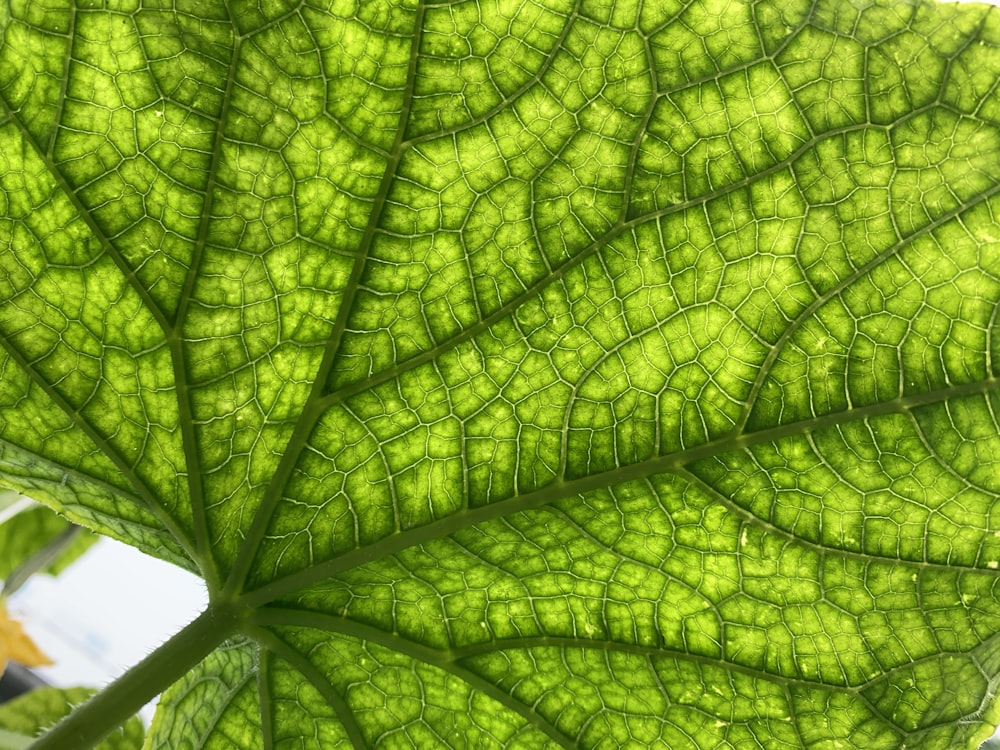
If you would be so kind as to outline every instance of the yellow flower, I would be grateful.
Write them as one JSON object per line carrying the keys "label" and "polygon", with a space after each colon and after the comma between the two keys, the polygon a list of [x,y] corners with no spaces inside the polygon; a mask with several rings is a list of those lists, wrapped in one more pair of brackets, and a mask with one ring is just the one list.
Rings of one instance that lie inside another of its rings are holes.
{"label": "yellow flower", "polygon": [[0,600],[0,675],[5,669],[8,661],[14,661],[28,667],[48,665],[53,663],[24,632],[21,623],[9,617],[4,601]]}

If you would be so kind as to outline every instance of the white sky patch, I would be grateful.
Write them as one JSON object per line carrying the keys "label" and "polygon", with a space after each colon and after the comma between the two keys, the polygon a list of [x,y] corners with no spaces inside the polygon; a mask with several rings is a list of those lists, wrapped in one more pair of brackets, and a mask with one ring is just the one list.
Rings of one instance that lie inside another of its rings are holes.
{"label": "white sky patch", "polygon": [[[9,601],[9,612],[23,622],[26,631],[56,664],[32,670],[48,683],[61,687],[84,686],[101,687],[111,682],[195,618],[207,605],[206,588],[200,579],[167,563],[147,556],[133,548],[110,539],[101,539],[77,561],[57,577],[34,575]],[[142,712],[147,724],[153,713],[151,704]]]}

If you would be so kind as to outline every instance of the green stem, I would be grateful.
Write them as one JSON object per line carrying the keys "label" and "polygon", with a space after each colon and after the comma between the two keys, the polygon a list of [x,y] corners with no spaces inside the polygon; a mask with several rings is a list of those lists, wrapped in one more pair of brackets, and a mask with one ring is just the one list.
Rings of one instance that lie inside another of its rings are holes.
{"label": "green stem", "polygon": [[108,687],[75,710],[32,744],[28,750],[87,750],[95,745],[114,729],[122,724],[148,702],[182,677],[236,631],[240,620],[237,612],[232,608],[210,607],[206,611]]}

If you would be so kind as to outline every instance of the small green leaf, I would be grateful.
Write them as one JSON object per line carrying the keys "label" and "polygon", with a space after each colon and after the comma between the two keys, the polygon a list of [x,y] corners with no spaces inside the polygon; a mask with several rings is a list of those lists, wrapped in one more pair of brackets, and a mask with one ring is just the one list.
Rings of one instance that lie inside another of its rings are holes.
{"label": "small green leaf", "polygon": [[[31,691],[0,705],[0,728],[27,737],[35,736],[65,716],[76,706],[82,703],[97,691],[89,688],[74,688],[62,689],[51,687],[42,687]],[[98,746],[98,750],[138,750],[142,747],[145,733],[142,723],[138,717],[133,717],[120,729],[107,738]]]}
{"label": "small green leaf", "polygon": [[[258,668],[256,648],[249,642],[234,642],[221,647],[188,675],[165,692],[161,698],[144,750],[172,750],[189,744],[193,747],[211,747],[211,737],[219,726],[226,726],[231,746],[249,748],[264,747],[259,722],[244,720],[258,712],[257,681]],[[295,710],[290,703],[287,710]]]}
{"label": "small green leaf", "polygon": [[0,750],[27,750],[33,738],[5,730],[0,729]]}
{"label": "small green leaf", "polygon": [[[49,508],[35,506],[18,513],[0,525],[0,579],[6,579],[24,563],[73,527],[69,522],[53,513]],[[99,538],[89,533],[74,534],[71,541],[56,552],[54,560],[42,565],[41,571],[56,575],[77,559]]]}

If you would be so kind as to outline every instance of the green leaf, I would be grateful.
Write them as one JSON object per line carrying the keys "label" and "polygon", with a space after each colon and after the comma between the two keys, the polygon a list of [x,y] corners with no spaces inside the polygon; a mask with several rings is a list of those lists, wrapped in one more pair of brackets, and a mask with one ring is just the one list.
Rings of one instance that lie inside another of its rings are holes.
{"label": "green leaf", "polygon": [[30,746],[32,738],[5,730],[0,729],[0,750],[24,750]]}
{"label": "green leaf", "polygon": [[[34,736],[68,714],[74,706],[79,705],[94,693],[93,689],[81,687],[64,689],[50,687],[37,688],[0,705],[0,729],[27,737]],[[142,747],[145,731],[139,717],[131,717],[122,728],[107,738],[98,746],[98,750],[138,750]]]}
{"label": "green leaf", "polygon": [[56,575],[78,559],[98,538],[91,533],[75,533],[70,537],[68,531],[74,527],[67,521],[46,508],[32,505],[0,524],[0,579],[8,579],[12,573],[49,546],[51,553],[37,559],[39,564],[31,572],[43,571]]}
{"label": "green leaf", "polygon": [[1000,292],[1000,16],[994,8],[917,2],[589,0],[166,2],[13,2],[0,53],[0,479],[88,526],[202,574],[212,602],[204,615],[35,747],[75,749],[166,688],[148,748],[506,747],[973,748],[999,723],[1000,656],[997,314]]}

